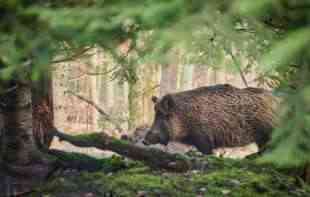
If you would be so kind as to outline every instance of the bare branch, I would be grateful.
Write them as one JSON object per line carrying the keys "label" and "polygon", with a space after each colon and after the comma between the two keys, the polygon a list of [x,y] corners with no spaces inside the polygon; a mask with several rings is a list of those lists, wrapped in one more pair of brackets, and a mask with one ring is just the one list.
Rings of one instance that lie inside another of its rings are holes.
{"label": "bare branch", "polygon": [[57,59],[51,62],[53,64],[55,64],[65,62],[71,61],[82,56],[83,55],[88,51],[94,48],[92,45],[91,47],[81,48],[77,50],[74,54],[68,57]]}
{"label": "bare branch", "polygon": [[103,72],[91,72],[83,70],[80,68],[78,69],[85,75],[106,75],[111,73],[117,70],[118,68],[118,66],[114,66],[114,67],[107,71]]}
{"label": "bare branch", "polygon": [[147,89],[146,88],[141,91],[142,92],[137,93],[138,98],[139,97],[143,96],[148,93],[148,92],[156,89],[160,87],[160,85],[158,84],[156,85],[154,85],[154,86]]}
{"label": "bare branch", "polygon": [[100,114],[101,115],[102,115],[104,119],[112,123],[119,132],[122,132],[122,129],[115,119],[113,118],[108,114],[100,107],[99,106],[99,105],[88,99],[84,97],[73,92],[73,91],[68,90],[64,93],[68,93],[87,103],[95,108]]}
{"label": "bare branch", "polygon": [[234,63],[234,64],[238,70],[241,78],[246,88],[247,86],[248,88],[248,83],[244,74],[242,70],[239,65],[238,61],[235,56],[231,51],[228,51],[230,55],[231,56]]}

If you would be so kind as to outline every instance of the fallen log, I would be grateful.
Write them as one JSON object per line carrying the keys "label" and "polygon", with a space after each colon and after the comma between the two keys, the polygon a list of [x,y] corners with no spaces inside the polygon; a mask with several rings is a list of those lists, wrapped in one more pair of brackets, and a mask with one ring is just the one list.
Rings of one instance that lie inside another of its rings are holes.
{"label": "fallen log", "polygon": [[140,161],[153,168],[169,170],[169,171],[182,172],[188,171],[192,168],[192,164],[190,160],[185,157],[178,154],[171,154],[160,150],[155,148],[143,147],[132,144],[126,141],[117,139],[106,134],[102,132],[98,133],[87,134],[83,134],[72,136],[59,131],[55,129],[53,131],[54,136],[56,136],[61,140],[66,141],[76,146],[83,147],[94,147],[103,150],[109,150],[131,159]]}

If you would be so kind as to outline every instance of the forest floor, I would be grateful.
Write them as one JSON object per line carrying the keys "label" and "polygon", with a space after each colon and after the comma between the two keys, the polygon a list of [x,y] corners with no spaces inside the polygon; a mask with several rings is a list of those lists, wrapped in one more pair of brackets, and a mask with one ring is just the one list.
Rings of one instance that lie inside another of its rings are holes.
{"label": "forest floor", "polygon": [[191,158],[199,159],[207,164],[206,168],[199,170],[194,170],[183,173],[174,173],[161,170],[155,170],[138,162],[132,161],[118,156],[114,156],[98,160],[102,166],[102,170],[94,172],[81,172],[73,170],[58,171],[50,178],[48,182],[34,192],[28,195],[28,197],[36,197],[40,196],[49,197],[200,197],[204,196],[213,197],[219,197],[223,196],[234,197],[254,197],[258,196],[273,197],[304,197],[310,196],[310,186],[305,184],[300,179],[287,174],[285,170],[281,170],[272,165],[260,164],[254,161],[246,159],[240,159],[222,158],[211,156],[204,156],[194,151],[190,151],[186,155]]}

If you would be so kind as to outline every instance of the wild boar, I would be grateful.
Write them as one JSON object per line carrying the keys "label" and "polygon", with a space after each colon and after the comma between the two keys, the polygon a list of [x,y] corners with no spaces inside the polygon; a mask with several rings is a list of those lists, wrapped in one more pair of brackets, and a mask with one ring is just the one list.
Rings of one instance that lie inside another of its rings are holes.
{"label": "wild boar", "polygon": [[200,151],[205,154],[211,154],[213,149],[224,147],[230,147],[243,146],[251,143],[256,142],[260,150],[267,143],[269,139],[276,122],[275,110],[278,102],[271,92],[260,88],[248,88],[240,89],[227,84],[223,84],[199,88],[172,94],[165,95],[160,99],[153,97],[155,116],[153,123],[144,140],[144,144],[154,144],[159,143],[167,145],[171,141],[176,141],[195,146]]}

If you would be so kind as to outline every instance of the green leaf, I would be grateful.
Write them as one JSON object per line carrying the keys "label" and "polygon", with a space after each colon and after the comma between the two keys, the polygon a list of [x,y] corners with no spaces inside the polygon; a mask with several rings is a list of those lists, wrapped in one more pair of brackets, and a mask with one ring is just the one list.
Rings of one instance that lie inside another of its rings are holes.
{"label": "green leaf", "polygon": [[277,68],[286,66],[292,62],[302,51],[304,49],[310,45],[310,28],[303,28],[288,34],[284,39],[275,44],[274,45],[266,55],[262,58],[261,65],[263,65],[263,70],[266,72],[274,71]]}
{"label": "green leaf", "polygon": [[[233,11],[244,15],[257,16],[262,15],[266,9],[270,7],[271,5],[275,3],[275,1],[273,0],[260,0],[256,1],[242,0],[238,0],[240,1],[236,1],[233,5]],[[279,0],[275,0],[277,1]]]}

